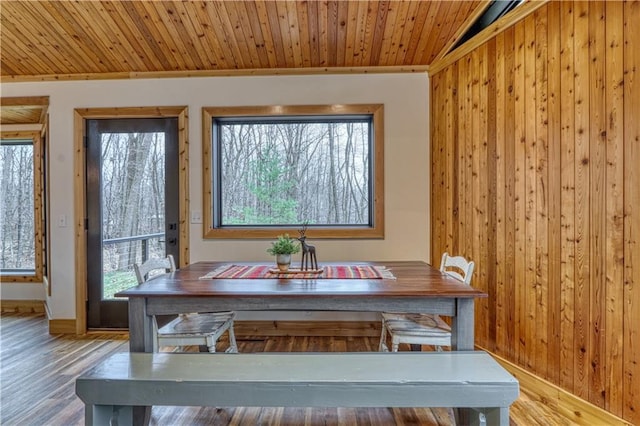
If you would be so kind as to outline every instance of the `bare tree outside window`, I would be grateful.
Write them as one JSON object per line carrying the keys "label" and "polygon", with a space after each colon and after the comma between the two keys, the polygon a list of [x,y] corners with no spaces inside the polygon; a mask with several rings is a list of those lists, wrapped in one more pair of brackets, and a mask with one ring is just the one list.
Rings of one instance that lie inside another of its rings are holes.
{"label": "bare tree outside window", "polygon": [[0,270],[7,271],[34,272],[36,267],[35,256],[34,187],[34,150],[32,141],[4,142],[0,143],[0,223],[2,235],[0,239]]}
{"label": "bare tree outside window", "polygon": [[114,293],[136,284],[135,277],[132,273],[132,265],[143,261],[148,257],[164,257],[165,209],[165,170],[164,133],[104,133],[102,139],[102,199],[104,299],[111,298]]}
{"label": "bare tree outside window", "polygon": [[220,202],[219,226],[244,226],[293,225],[305,222],[314,225],[367,226],[371,221],[370,171],[372,138],[370,116],[353,117],[286,117],[275,120],[240,118],[215,120],[214,131],[218,152],[219,179],[217,187]]}

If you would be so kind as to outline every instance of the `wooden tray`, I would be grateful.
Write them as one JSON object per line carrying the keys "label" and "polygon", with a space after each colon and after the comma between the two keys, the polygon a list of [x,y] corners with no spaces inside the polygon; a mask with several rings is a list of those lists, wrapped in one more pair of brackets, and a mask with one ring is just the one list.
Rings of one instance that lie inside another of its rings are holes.
{"label": "wooden tray", "polygon": [[303,270],[299,268],[290,268],[286,271],[281,271],[277,267],[273,268],[270,268],[268,272],[280,275],[291,275],[304,273],[305,274],[314,275],[318,275],[324,272],[324,268],[315,269],[311,269]]}

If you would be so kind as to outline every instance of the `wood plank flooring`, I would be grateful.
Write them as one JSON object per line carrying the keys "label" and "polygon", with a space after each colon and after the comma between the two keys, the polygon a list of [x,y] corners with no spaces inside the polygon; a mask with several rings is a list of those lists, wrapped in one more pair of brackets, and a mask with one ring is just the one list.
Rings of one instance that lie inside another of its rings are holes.
{"label": "wood plank flooring", "polygon": [[[87,336],[49,335],[45,318],[38,314],[2,314],[0,319],[0,424],[4,426],[57,426],[82,425],[84,420],[84,406],[75,394],[75,378],[100,360],[113,353],[128,350],[127,334],[107,333],[91,333]],[[307,426],[330,425],[360,426],[419,425],[453,425],[450,410],[440,408],[428,409],[363,409],[341,408],[313,409],[309,408],[199,407],[154,407],[151,425],[240,425]],[[238,339],[240,352],[337,351],[377,351],[377,337],[278,337],[270,336]],[[516,426],[569,425],[573,424],[541,403],[528,398],[521,389],[521,397],[511,408],[511,424]]]}

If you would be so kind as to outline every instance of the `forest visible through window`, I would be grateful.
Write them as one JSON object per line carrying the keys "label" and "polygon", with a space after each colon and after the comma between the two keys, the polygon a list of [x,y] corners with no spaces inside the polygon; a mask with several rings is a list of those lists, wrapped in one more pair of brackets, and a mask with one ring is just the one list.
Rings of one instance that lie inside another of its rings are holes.
{"label": "forest visible through window", "polygon": [[0,269],[4,272],[35,272],[36,265],[35,258],[34,183],[34,155],[33,142],[29,141],[0,141],[0,221],[2,229],[2,237],[0,241]]}
{"label": "forest visible through window", "polygon": [[164,132],[133,133],[103,133],[101,144],[101,167],[102,218],[104,292],[103,297],[107,299],[112,298],[114,293],[135,285],[136,281],[132,268],[133,263],[140,263],[148,258],[157,258],[165,256],[164,238],[165,234],[165,149]]}
{"label": "forest visible through window", "polygon": [[237,117],[229,119],[214,119],[214,169],[218,171],[213,176],[218,209],[214,209],[214,223],[216,227],[235,226],[284,226],[305,223],[317,226],[370,226],[372,219],[371,172],[372,166],[372,117],[368,115],[359,116],[281,117],[274,119]]}

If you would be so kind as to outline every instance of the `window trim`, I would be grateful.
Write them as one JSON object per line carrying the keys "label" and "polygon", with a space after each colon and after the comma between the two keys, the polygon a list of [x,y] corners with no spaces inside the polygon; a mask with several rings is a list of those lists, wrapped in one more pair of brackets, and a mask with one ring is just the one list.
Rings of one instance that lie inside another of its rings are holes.
{"label": "window trim", "polygon": [[40,131],[0,131],[0,139],[18,139],[31,140],[33,145],[33,158],[34,194],[34,244],[35,270],[33,274],[25,273],[0,272],[0,276],[3,282],[43,282],[43,232],[45,219],[43,205],[43,168],[42,137]]}
{"label": "window trim", "polygon": [[383,104],[339,104],[335,105],[250,106],[232,107],[202,107],[203,191],[203,239],[267,239],[283,233],[294,234],[300,225],[285,227],[233,227],[215,228],[213,222],[214,189],[213,184],[213,119],[219,117],[261,116],[270,117],[300,115],[318,116],[327,115],[359,115],[368,114],[373,116],[373,163],[371,180],[373,187],[372,213],[373,217],[372,226],[333,226],[310,227],[308,235],[313,238],[359,238],[380,239],[384,238],[384,109]]}

